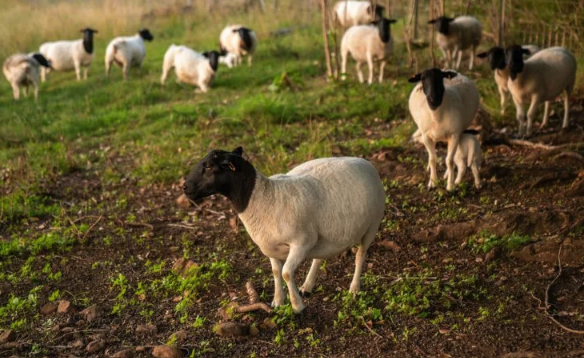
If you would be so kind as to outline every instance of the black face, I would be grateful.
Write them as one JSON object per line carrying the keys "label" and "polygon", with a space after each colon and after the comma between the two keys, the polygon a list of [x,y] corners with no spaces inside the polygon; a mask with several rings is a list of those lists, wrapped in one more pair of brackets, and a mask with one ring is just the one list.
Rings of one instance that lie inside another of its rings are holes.
{"label": "black face", "polygon": [[441,16],[428,22],[430,24],[438,24],[438,31],[444,35],[448,35],[449,33],[449,28],[450,22],[454,21],[454,19],[445,16]]}
{"label": "black face", "polygon": [[83,35],[83,45],[86,52],[90,54],[93,53],[93,35],[94,33],[98,33],[98,31],[90,28],[86,28],[79,31],[84,34]]}
{"label": "black face", "polygon": [[31,56],[42,66],[49,68],[51,67],[50,61],[47,60],[43,55],[39,53],[36,53]]}
{"label": "black face", "polygon": [[212,69],[216,72],[218,68],[219,62],[219,58],[220,54],[218,51],[212,50],[214,51],[209,51],[204,53],[204,56],[209,59],[209,63]]}
{"label": "black face", "polygon": [[428,104],[431,110],[436,110],[442,103],[445,91],[444,78],[450,79],[457,76],[457,72],[447,71],[442,71],[436,68],[433,68],[417,74],[408,80],[411,83],[416,83],[421,81],[424,93],[425,93]]}
{"label": "black face", "polygon": [[250,33],[253,30],[243,27],[240,28],[233,31],[235,31],[239,33],[241,39],[242,39],[245,51],[246,50],[250,50],[253,45],[253,40]]}
{"label": "black face", "polygon": [[489,65],[492,70],[500,69],[501,70],[505,69],[506,65],[505,54],[505,50],[500,47],[492,47],[489,51],[477,54],[478,58],[488,58]]}
{"label": "black face", "polygon": [[[384,7],[380,5],[376,5],[375,8],[375,16],[374,20],[377,21],[378,21],[384,18],[383,17]],[[371,6],[369,9],[369,13],[371,14]]]}
{"label": "black face", "polygon": [[148,41],[152,41],[154,38],[153,36],[148,29],[143,29],[138,32],[140,37],[143,39]]}
{"label": "black face", "polygon": [[214,150],[208,153],[194,168],[186,179],[183,189],[186,196],[191,200],[196,201],[217,193],[228,197],[238,212],[243,212],[247,206],[255,184],[256,174],[255,170],[252,165],[242,157],[243,149],[239,147],[230,152],[222,150]]}
{"label": "black face", "polygon": [[391,24],[396,22],[397,20],[382,18],[380,21],[374,22],[378,29],[380,38],[384,44],[391,40],[391,33],[390,26]]}
{"label": "black face", "polygon": [[506,58],[506,62],[508,63],[510,72],[510,77],[512,80],[516,80],[517,75],[523,71],[524,65],[523,54],[530,54],[530,52],[518,45],[512,45],[507,48],[505,52]]}

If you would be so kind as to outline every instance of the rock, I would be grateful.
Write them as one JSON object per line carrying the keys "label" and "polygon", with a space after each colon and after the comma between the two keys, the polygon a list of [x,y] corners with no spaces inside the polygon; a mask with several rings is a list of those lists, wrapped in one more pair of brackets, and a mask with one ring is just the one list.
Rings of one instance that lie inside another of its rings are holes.
{"label": "rock", "polygon": [[[512,252],[510,256],[529,262],[535,261],[539,262],[556,263],[560,242],[552,240],[548,240],[546,241],[538,242],[525,246],[521,250]],[[565,239],[563,242],[563,246],[561,254],[561,259],[562,265],[582,265],[582,257],[584,257],[584,242],[577,240]]]}
{"label": "rock", "polygon": [[183,258],[179,258],[174,264],[172,268],[172,272],[178,275],[180,275],[184,277],[188,276],[190,270],[199,266],[198,264],[190,260],[187,260]]}
{"label": "rock", "polygon": [[386,240],[382,240],[384,241],[379,242],[379,245],[390,249],[394,251],[394,252],[398,252],[401,250],[400,246],[395,243],[395,241]]}
{"label": "rock", "polygon": [[85,343],[82,339],[78,339],[69,346],[72,348],[78,350],[83,349],[85,347]]}
{"label": "rock", "polygon": [[110,357],[113,358],[130,358],[134,357],[134,350],[130,349],[125,349],[111,355]]}
{"label": "rock", "polygon": [[182,352],[178,349],[173,347],[170,347],[165,345],[155,346],[152,352],[152,356],[159,358],[182,358],[183,356]]}
{"label": "rock", "polygon": [[9,329],[10,330],[6,330],[0,334],[0,344],[4,344],[5,343],[14,341],[14,340],[16,337],[16,335],[13,330]]}
{"label": "rock", "polygon": [[250,334],[250,327],[246,325],[233,322],[222,322],[224,323],[219,323],[214,326],[213,331],[220,336],[246,336]]}
{"label": "rock", "polygon": [[62,314],[65,313],[73,313],[74,308],[69,301],[65,300],[61,300],[59,303],[57,310],[57,312]]}
{"label": "rock", "polygon": [[265,328],[269,330],[273,329],[277,329],[278,327],[276,323],[271,319],[270,318],[266,318],[263,322],[262,324]]}
{"label": "rock", "polygon": [[53,302],[49,302],[42,306],[41,311],[40,309],[41,314],[45,315],[49,315],[55,313],[57,310],[57,304]]}
{"label": "rock", "polygon": [[101,340],[97,340],[89,343],[86,348],[87,352],[91,353],[95,353],[101,351],[105,348],[106,344],[105,341]]}
{"label": "rock", "polygon": [[136,352],[144,352],[146,349],[146,347],[142,346],[137,346],[135,349]]}
{"label": "rock", "polygon": [[145,325],[140,325],[136,328],[136,332],[138,333],[149,334],[153,334],[157,332],[157,328],[155,325],[151,324],[143,324]]}
{"label": "rock", "polygon": [[177,198],[176,202],[179,207],[183,209],[188,209],[190,206],[190,202],[188,198],[187,198],[185,194],[183,194],[178,198]]}
{"label": "rock", "polygon": [[81,311],[80,314],[84,317],[85,321],[90,322],[91,322],[98,318],[99,314],[99,311],[97,306],[91,306]]}
{"label": "rock", "polygon": [[184,330],[179,330],[171,335],[171,339],[173,339],[177,342],[183,342],[187,340],[187,332]]}

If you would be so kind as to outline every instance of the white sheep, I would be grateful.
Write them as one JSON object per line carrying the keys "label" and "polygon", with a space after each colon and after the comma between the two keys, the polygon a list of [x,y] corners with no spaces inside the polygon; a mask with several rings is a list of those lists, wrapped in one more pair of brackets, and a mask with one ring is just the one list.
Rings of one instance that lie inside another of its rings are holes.
{"label": "white sheep", "polygon": [[383,16],[384,7],[380,5],[374,6],[371,2],[367,1],[341,0],[334,5],[332,15],[333,21],[334,21],[343,27],[348,27],[352,26],[368,24],[374,21],[380,20]]}
{"label": "white sheep", "polygon": [[84,79],[88,78],[88,71],[94,56],[94,51],[93,34],[99,31],[90,28],[86,28],[81,30],[83,34],[83,39],[71,41],[61,41],[44,43],[40,47],[39,51],[45,58],[51,62],[51,68],[41,68],[41,79],[44,82],[48,73],[52,70],[59,71],[70,71],[75,70],[78,82],[81,80],[81,67],[84,67]]}
{"label": "white sheep", "polygon": [[218,193],[228,198],[252,239],[270,260],[275,281],[274,307],[285,304],[282,277],[288,286],[292,308],[297,314],[305,308],[295,282],[294,272],[305,259],[313,259],[312,265],[301,289],[303,293],[310,293],[315,285],[316,277],[323,259],[340,254],[355,245],[360,245],[356,258],[355,270],[349,291],[355,294],[360,290],[360,277],[368,248],[374,239],[384,214],[385,200],[386,195],[378,173],[371,163],[363,159],[346,157],[317,159],[301,164],[284,175],[264,176],[242,157],[243,150],[239,147],[231,152],[214,150],[198,163],[186,179],[184,188],[185,196],[194,201]]}
{"label": "white sheep", "polygon": [[[506,94],[508,90],[507,84],[509,76],[509,68],[506,63],[505,56],[505,50],[501,47],[492,47],[489,51],[477,54],[477,57],[482,58],[487,58],[491,69],[494,71],[494,76],[500,95],[500,104],[501,108],[500,112],[503,116],[505,112]],[[529,53],[524,55],[528,57],[538,52],[540,48],[534,45],[524,45],[521,47]]]}
{"label": "white sheep", "polygon": [[28,95],[28,86],[33,84],[35,101],[38,101],[38,87],[40,67],[50,67],[50,62],[41,54],[15,54],[6,59],[3,64],[3,73],[13,89],[13,96],[16,101],[20,98],[20,87],[25,86],[25,94]]}
{"label": "white sheep", "polygon": [[[552,47],[541,50],[527,60],[523,60],[523,54],[527,52],[518,45],[512,45],[506,49],[506,57],[509,68],[509,77],[507,85],[516,107],[516,117],[519,123],[519,135],[531,136],[533,120],[539,103],[545,102],[544,116],[540,128],[546,127],[549,117],[549,109],[551,101],[564,92],[564,115],[562,128],[567,128],[569,124],[569,97],[573,90],[575,82],[577,65],[575,58],[567,49],[560,47]],[[523,106],[530,102],[529,109],[527,113],[527,126],[525,122],[525,111]]]}
{"label": "white sheep", "polygon": [[360,83],[364,82],[363,74],[361,70],[361,64],[365,62],[368,64],[369,73],[368,82],[371,85],[373,81],[373,61],[379,61],[379,82],[383,82],[383,77],[386,60],[393,52],[393,41],[391,35],[390,24],[397,21],[383,18],[375,26],[365,25],[353,26],[346,31],[342,39],[341,46],[342,68],[341,72],[344,80],[349,52],[356,62],[356,68]]}
{"label": "white sheep", "polygon": [[129,37],[118,37],[113,39],[108,45],[106,49],[105,60],[105,68],[106,76],[109,75],[111,64],[114,63],[123,69],[124,80],[127,80],[130,67],[133,66],[137,66],[140,70],[146,54],[146,50],[144,40],[148,41],[152,41],[154,37],[149,31],[148,29],[142,29],[137,35]]}
{"label": "white sheep", "polygon": [[234,65],[236,66],[241,65],[242,57],[248,55],[248,66],[251,66],[252,62],[252,58],[257,46],[258,41],[254,31],[250,29],[246,28],[241,25],[227,25],[220,34],[220,48],[222,53],[231,53],[235,55]]}
{"label": "white sheep", "polygon": [[453,65],[452,61],[458,56],[455,69],[460,67],[463,52],[469,51],[470,59],[469,70],[473,68],[475,53],[481,41],[482,35],[482,25],[476,18],[469,16],[461,16],[454,18],[442,16],[429,21],[430,24],[437,24],[438,30],[436,40],[446,60],[446,67],[451,68]]}
{"label": "white sheep", "polygon": [[448,172],[447,191],[454,190],[454,157],[458,148],[461,134],[472,122],[479,106],[479,94],[475,84],[465,76],[451,71],[444,71],[434,68],[418,74],[409,79],[409,83],[418,83],[413,89],[409,99],[409,110],[422,136],[422,141],[429,153],[429,164],[431,177],[428,185],[429,189],[435,188],[438,180],[436,172],[436,155],[435,146],[437,141],[446,141],[448,145],[446,160],[446,164]]}
{"label": "white sheep", "polygon": [[210,83],[213,79],[217,71],[219,54],[217,51],[213,51],[201,54],[185,46],[177,46],[172,44],[165,54],[163,64],[163,70],[161,78],[161,84],[165,84],[166,79],[170,70],[174,68],[178,81],[191,84],[198,86],[202,92],[206,93]]}
{"label": "white sheep", "polygon": [[236,64],[241,62],[240,58],[237,54],[226,52],[225,52],[220,55],[219,59],[219,63],[224,64],[229,68],[236,66]]}

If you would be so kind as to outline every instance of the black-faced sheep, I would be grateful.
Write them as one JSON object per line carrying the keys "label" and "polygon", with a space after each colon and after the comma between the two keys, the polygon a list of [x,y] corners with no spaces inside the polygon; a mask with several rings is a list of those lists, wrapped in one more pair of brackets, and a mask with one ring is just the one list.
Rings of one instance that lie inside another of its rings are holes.
{"label": "black-faced sheep", "polygon": [[222,194],[229,199],[252,239],[270,260],[275,281],[274,307],[285,303],[282,278],[287,282],[292,308],[297,314],[305,308],[294,279],[294,272],[305,259],[313,259],[313,264],[300,291],[309,293],[314,287],[317,274],[323,259],[340,254],[354,245],[360,245],[356,258],[355,272],[349,290],[355,294],[359,291],[361,273],[367,250],[374,239],[384,214],[385,200],[386,195],[378,173],[371,163],[363,159],[346,157],[317,159],[301,164],[284,175],[264,176],[242,157],[243,150],[239,147],[231,152],[214,149],[196,165],[185,181],[184,192],[189,199],[195,201],[214,194]]}
{"label": "black-faced sheep", "polygon": [[384,6],[378,5],[374,6],[371,2],[367,1],[341,0],[336,3],[333,8],[332,15],[333,20],[341,26],[346,27],[368,24],[374,21],[380,21],[383,17]]}
{"label": "black-faced sheep", "polygon": [[113,39],[108,45],[106,49],[105,60],[105,67],[106,75],[109,75],[111,64],[114,63],[123,69],[124,80],[127,80],[130,67],[135,66],[141,68],[144,59],[146,55],[146,50],[144,41],[152,41],[154,38],[148,29],[142,29],[137,35],[128,37],[118,37]]}
{"label": "black-faced sheep", "polygon": [[28,95],[28,86],[33,84],[35,101],[38,101],[38,86],[40,70],[39,67],[50,67],[50,62],[41,54],[15,54],[6,59],[3,64],[3,73],[13,89],[13,96],[15,100],[18,100],[20,96],[20,87],[25,86],[25,94]]}
{"label": "black-faced sheep", "polygon": [[236,56],[235,58],[234,65],[237,66],[241,64],[242,58],[244,56],[248,56],[248,66],[251,66],[253,55],[257,46],[258,41],[254,31],[240,25],[227,25],[220,34],[220,48],[222,53],[230,53]]}
{"label": "black-faced sheep", "polygon": [[470,51],[470,60],[469,69],[473,68],[475,53],[481,41],[482,35],[482,27],[480,23],[476,18],[469,16],[461,16],[453,18],[442,16],[429,21],[430,24],[437,24],[438,30],[436,40],[446,60],[446,68],[452,68],[454,59],[458,57],[455,68],[457,70],[460,66],[463,52]]}

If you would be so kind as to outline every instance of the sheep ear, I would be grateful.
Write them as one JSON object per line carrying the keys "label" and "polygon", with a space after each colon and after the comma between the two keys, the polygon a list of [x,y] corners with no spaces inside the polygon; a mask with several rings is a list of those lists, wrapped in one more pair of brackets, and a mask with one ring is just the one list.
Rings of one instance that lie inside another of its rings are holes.
{"label": "sheep ear", "polygon": [[398,19],[388,19],[389,24],[390,23],[394,23],[398,22]]}
{"label": "sheep ear", "polygon": [[243,154],[243,148],[240,146],[236,148],[231,152],[237,155],[242,156]]}
{"label": "sheep ear", "polygon": [[444,77],[450,79],[451,79],[457,76],[458,74],[456,72],[450,71],[442,71],[443,78]]}
{"label": "sheep ear", "polygon": [[232,32],[234,33],[238,33],[239,29],[233,29]]}
{"label": "sheep ear", "polygon": [[236,168],[234,164],[228,160],[226,159],[221,162],[220,165],[223,169],[231,171],[236,171]]}
{"label": "sheep ear", "polygon": [[421,73],[419,73],[409,78],[408,81],[410,83],[416,83],[420,81],[421,81]]}
{"label": "sheep ear", "polygon": [[485,58],[489,56],[488,55],[487,52],[484,52],[477,54],[477,57],[481,58]]}
{"label": "sheep ear", "polygon": [[528,49],[524,49],[523,47],[522,52],[522,53],[526,55],[530,55],[531,53],[532,52]]}
{"label": "sheep ear", "polygon": [[431,19],[433,20],[428,21],[428,24],[434,24],[439,20],[435,19]]}

